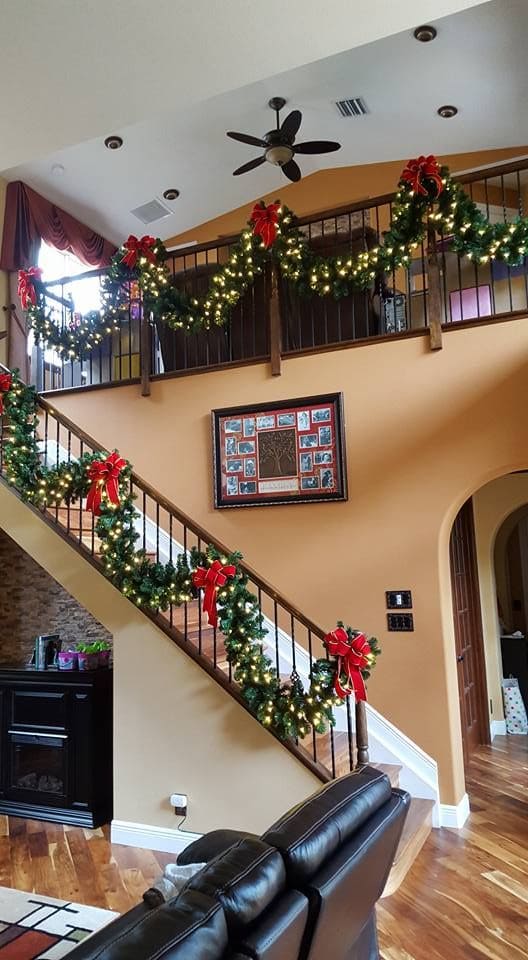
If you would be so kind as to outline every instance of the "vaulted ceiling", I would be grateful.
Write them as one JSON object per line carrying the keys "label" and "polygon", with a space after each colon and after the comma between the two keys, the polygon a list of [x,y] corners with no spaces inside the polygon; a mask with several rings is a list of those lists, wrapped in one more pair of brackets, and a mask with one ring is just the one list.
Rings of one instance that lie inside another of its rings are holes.
{"label": "vaulted ceiling", "polygon": [[[182,191],[169,216],[148,228],[166,238],[286,183],[279,169],[267,164],[252,173],[233,179],[232,170],[260,152],[225,138],[227,128],[261,135],[273,126],[273,117],[266,105],[270,96],[281,95],[304,113],[300,139],[326,138],[341,141],[343,150],[328,156],[301,158],[304,174],[326,167],[401,158],[426,150],[443,154],[519,144],[528,141],[525,113],[528,85],[524,64],[528,38],[524,0],[494,0],[477,4],[471,0],[331,0],[221,0],[94,0],[86,4],[69,0],[3,0],[1,28],[5,37],[0,92],[0,168],[7,179],[22,179],[115,241],[143,226],[129,211],[174,187]],[[361,94],[371,112],[363,118],[342,120],[333,101]],[[439,35],[432,44],[420,44],[412,38],[412,29],[421,22],[434,22]],[[441,103],[456,103],[461,111],[453,121],[440,120],[435,111]],[[124,147],[115,153],[104,149],[103,138],[112,132],[123,136]],[[51,170],[63,166],[61,177]]]}

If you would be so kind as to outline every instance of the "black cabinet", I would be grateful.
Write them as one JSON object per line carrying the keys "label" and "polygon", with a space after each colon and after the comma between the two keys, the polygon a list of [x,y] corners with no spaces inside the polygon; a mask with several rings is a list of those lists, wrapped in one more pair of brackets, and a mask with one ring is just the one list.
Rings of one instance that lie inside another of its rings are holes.
{"label": "black cabinet", "polygon": [[112,814],[112,671],[103,669],[91,672],[37,671],[31,668],[0,668],[0,813],[73,824],[88,827],[96,827],[111,820]]}

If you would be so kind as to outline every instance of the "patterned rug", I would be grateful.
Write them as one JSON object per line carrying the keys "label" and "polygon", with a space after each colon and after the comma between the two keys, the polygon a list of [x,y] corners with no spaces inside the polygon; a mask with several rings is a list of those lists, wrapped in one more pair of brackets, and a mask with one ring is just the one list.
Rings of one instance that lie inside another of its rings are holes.
{"label": "patterned rug", "polygon": [[0,960],[60,960],[67,955],[85,938],[111,921],[117,914],[107,910],[77,904],[43,896],[0,887]]}

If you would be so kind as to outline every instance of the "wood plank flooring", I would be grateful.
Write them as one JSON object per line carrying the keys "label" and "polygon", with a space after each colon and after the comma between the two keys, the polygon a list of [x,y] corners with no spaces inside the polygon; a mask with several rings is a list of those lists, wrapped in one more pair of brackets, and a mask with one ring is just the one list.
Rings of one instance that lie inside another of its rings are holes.
{"label": "wood plank flooring", "polygon": [[[472,815],[463,831],[433,830],[398,892],[378,904],[378,922],[382,960],[523,960],[528,954],[528,737],[501,737],[490,747],[480,747],[472,760],[468,781]],[[171,855],[110,844],[108,828],[93,831],[40,822],[0,817],[0,885],[49,895],[124,912],[140,900],[143,892],[171,859]]]}
{"label": "wood plank flooring", "polygon": [[378,926],[382,960],[516,960],[528,957],[528,736],[497,737],[491,747],[479,747],[473,756],[468,774],[467,785],[471,808],[470,819],[461,831],[433,830],[399,890],[378,905]]}

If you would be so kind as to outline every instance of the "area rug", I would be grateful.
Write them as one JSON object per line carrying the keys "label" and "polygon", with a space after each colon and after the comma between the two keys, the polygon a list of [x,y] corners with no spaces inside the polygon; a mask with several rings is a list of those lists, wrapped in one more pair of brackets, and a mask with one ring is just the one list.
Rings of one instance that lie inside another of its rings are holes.
{"label": "area rug", "polygon": [[0,960],[60,960],[65,957],[85,938],[111,921],[117,914],[107,910],[78,904],[48,897],[0,887]]}

